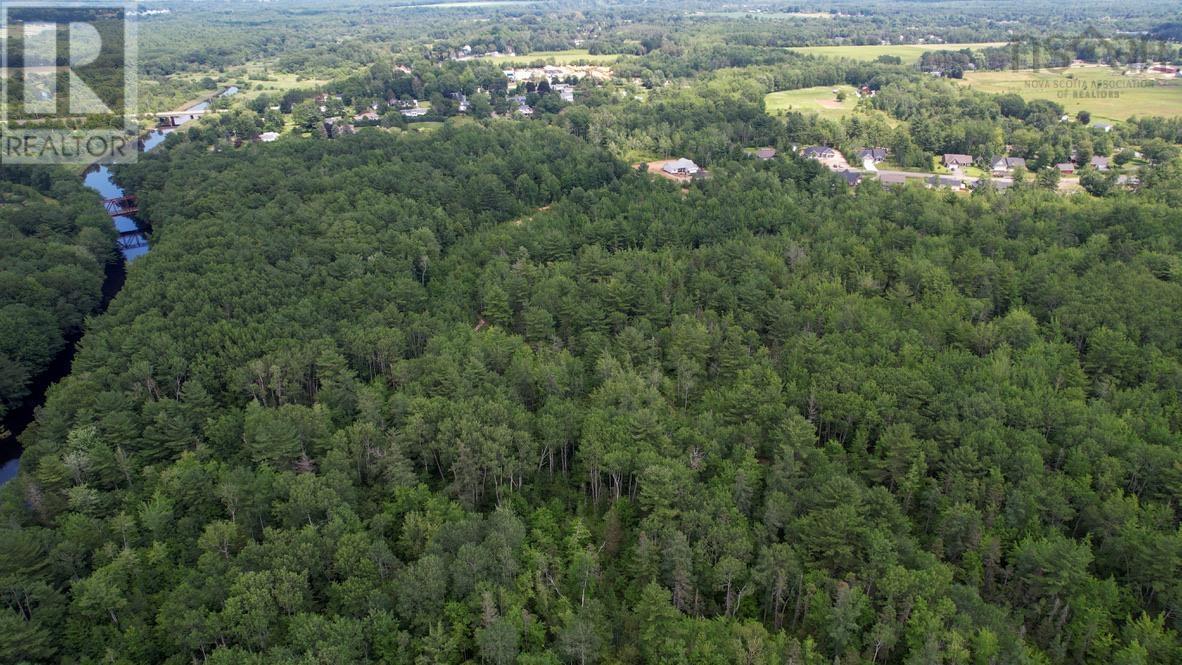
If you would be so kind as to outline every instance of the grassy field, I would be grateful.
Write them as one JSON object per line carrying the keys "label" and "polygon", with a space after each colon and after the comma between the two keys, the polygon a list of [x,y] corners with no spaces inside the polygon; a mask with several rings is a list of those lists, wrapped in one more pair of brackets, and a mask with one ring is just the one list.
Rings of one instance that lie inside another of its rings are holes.
{"label": "grassy field", "polygon": [[924,52],[939,50],[959,50],[965,48],[979,49],[989,46],[1001,46],[1002,42],[974,43],[915,45],[895,45],[791,47],[791,51],[836,58],[845,58],[864,61],[872,61],[881,55],[890,55],[899,56],[905,64],[916,64]]}
{"label": "grassy field", "polygon": [[[821,86],[769,93],[765,98],[767,113],[774,114],[790,111],[819,113],[822,117],[839,118],[853,112],[858,100],[853,87],[846,85],[838,86]],[[845,102],[837,102],[834,89],[846,92]]]}
{"label": "grassy field", "polygon": [[268,70],[261,64],[250,64],[242,67],[237,67],[225,72],[214,71],[182,74],[172,77],[172,81],[194,83],[205,77],[211,78],[221,86],[236,85],[242,88],[236,98],[242,100],[250,100],[266,92],[273,97],[282,96],[285,92],[295,89],[313,89],[326,84],[328,80],[308,78],[298,75]]}
{"label": "grassy field", "polygon": [[437,130],[443,126],[443,122],[433,121],[424,121],[422,122],[416,122],[408,123],[406,127],[408,131],[418,131],[420,132]]}
{"label": "grassy field", "polygon": [[510,56],[504,55],[494,57],[488,59],[498,64],[513,63],[527,64],[540,60],[558,65],[568,64],[583,61],[593,64],[610,64],[620,57],[615,54],[602,54],[592,55],[585,49],[571,49],[560,51],[540,51],[527,54]]}
{"label": "grassy field", "polygon": [[1074,67],[1065,72],[1039,71],[974,72],[965,74],[963,83],[983,92],[996,93],[1017,93],[1027,99],[1047,99],[1060,103],[1071,115],[1083,109],[1089,111],[1094,118],[1115,121],[1124,120],[1132,116],[1182,116],[1182,79],[1157,79],[1141,76],[1123,76],[1120,71],[1104,67]]}

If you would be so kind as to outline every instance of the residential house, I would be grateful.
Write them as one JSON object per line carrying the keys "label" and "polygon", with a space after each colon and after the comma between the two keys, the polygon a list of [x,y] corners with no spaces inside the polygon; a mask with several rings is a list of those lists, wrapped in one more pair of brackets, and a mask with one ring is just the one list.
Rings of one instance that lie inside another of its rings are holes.
{"label": "residential house", "polygon": [[559,94],[561,99],[565,102],[570,103],[574,103],[574,88],[569,84],[553,84],[551,87],[551,91]]}
{"label": "residential house", "polygon": [[864,163],[869,159],[875,164],[882,163],[886,159],[888,152],[887,148],[879,147],[857,149],[855,153],[858,160]]}
{"label": "residential house", "polygon": [[1089,163],[1092,167],[1100,171],[1107,171],[1109,168],[1109,160],[1107,156],[1094,155],[1091,159]]}
{"label": "residential house", "polygon": [[700,167],[691,160],[684,158],[679,159],[665,163],[661,168],[663,172],[671,175],[680,176],[692,176],[701,171]]}
{"label": "residential house", "polygon": [[339,117],[332,117],[324,120],[323,127],[323,133],[326,138],[337,138],[341,136],[350,135],[355,133],[355,129],[353,125],[344,122],[343,118]]}
{"label": "residential house", "polygon": [[777,152],[773,147],[764,147],[756,150],[754,154],[754,157],[760,160],[765,161],[772,159],[776,156]]}
{"label": "residential house", "polygon": [[880,183],[883,187],[900,186],[906,183],[907,177],[901,173],[882,173],[878,178]]}
{"label": "residential house", "polygon": [[937,176],[926,177],[925,182],[929,188],[946,188],[954,190],[959,190],[963,189],[964,184],[962,180],[958,178],[946,176]]}
{"label": "residential house", "polygon": [[400,114],[405,117],[420,117],[429,113],[429,108],[418,106],[411,108],[405,108],[400,110]]}
{"label": "residential house", "polygon": [[1075,164],[1071,162],[1066,162],[1057,164],[1056,163],[1056,167],[1061,174],[1065,175],[1069,175],[1074,174],[1075,170]]}
{"label": "residential house", "polygon": [[1024,158],[1014,157],[998,156],[991,159],[991,171],[996,176],[1002,176],[1013,173],[1018,167],[1025,168],[1026,164]]}
{"label": "residential house", "polygon": [[260,142],[268,143],[276,141],[280,136],[278,132],[268,131],[260,134],[258,138]]}
{"label": "residential house", "polygon": [[974,160],[971,155],[962,154],[946,153],[943,157],[943,163],[945,167],[952,171],[957,172],[972,165]]}
{"label": "residential house", "polygon": [[370,110],[354,116],[353,120],[357,122],[378,122],[382,117],[374,111]]}
{"label": "residential house", "polygon": [[852,187],[857,186],[861,182],[863,175],[862,173],[851,169],[846,169],[838,174],[845,180],[846,184]]}
{"label": "residential house", "polygon": [[802,153],[804,157],[816,160],[831,170],[836,171],[848,169],[849,165],[842,153],[833,148],[825,146],[812,146],[804,149]]}
{"label": "residential house", "polygon": [[457,110],[461,113],[464,113],[468,111],[470,106],[469,102],[466,96],[463,92],[454,92],[447,95],[452,99],[458,102]]}
{"label": "residential house", "polygon": [[1111,124],[1103,122],[1096,122],[1091,124],[1091,127],[1105,132],[1110,132],[1114,128]]}
{"label": "residential house", "polygon": [[811,146],[805,148],[802,152],[803,157],[819,160],[830,159],[834,157],[837,153],[836,149],[826,146]]}
{"label": "residential house", "polygon": [[1121,175],[1117,177],[1116,183],[1117,185],[1131,189],[1135,189],[1141,186],[1141,179],[1136,176]]}

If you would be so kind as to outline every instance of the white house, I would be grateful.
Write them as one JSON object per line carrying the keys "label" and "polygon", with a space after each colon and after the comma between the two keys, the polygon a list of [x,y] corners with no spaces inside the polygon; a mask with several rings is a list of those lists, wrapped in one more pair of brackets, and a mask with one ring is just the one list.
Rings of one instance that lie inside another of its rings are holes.
{"label": "white house", "polygon": [[662,166],[662,171],[671,175],[686,176],[691,176],[696,174],[702,169],[692,161],[686,158],[681,158],[667,163]]}

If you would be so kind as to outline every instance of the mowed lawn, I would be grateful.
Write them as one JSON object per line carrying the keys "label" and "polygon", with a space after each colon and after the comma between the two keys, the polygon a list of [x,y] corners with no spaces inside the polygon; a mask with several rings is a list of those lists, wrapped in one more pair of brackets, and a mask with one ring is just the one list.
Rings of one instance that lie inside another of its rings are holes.
{"label": "mowed lawn", "polygon": [[[792,111],[807,113],[817,113],[824,117],[839,118],[853,112],[858,100],[853,87],[846,85],[822,86],[774,92],[765,96],[765,104],[767,112],[772,115]],[[845,102],[837,102],[834,89],[846,92]]]}
{"label": "mowed lawn", "polygon": [[931,44],[919,45],[883,45],[790,47],[792,51],[835,58],[845,58],[863,61],[873,61],[881,55],[890,55],[899,56],[904,64],[916,64],[924,52],[939,50],[957,50],[968,48],[976,50],[987,47],[1004,45],[1004,42],[982,43]]}
{"label": "mowed lawn", "polygon": [[962,83],[982,92],[1001,94],[1016,93],[1028,100],[1045,99],[1057,102],[1070,114],[1086,109],[1094,118],[1116,121],[1125,120],[1133,116],[1182,116],[1182,79],[1164,79],[1145,76],[1124,76],[1121,71],[1105,67],[1073,67],[1066,71],[1039,71],[967,72]]}
{"label": "mowed lawn", "polygon": [[520,64],[528,64],[540,60],[558,65],[569,64],[586,61],[591,64],[609,64],[616,61],[620,56],[616,54],[600,54],[592,55],[585,49],[570,49],[561,51],[539,51],[526,54],[496,56],[488,59],[497,64],[515,63]]}

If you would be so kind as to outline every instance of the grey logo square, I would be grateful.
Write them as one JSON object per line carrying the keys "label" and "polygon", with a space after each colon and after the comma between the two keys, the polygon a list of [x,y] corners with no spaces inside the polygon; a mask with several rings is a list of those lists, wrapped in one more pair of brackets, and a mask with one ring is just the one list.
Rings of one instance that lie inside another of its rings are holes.
{"label": "grey logo square", "polygon": [[2,60],[2,103],[0,107],[0,162],[16,164],[83,164],[133,161],[137,156],[137,94],[136,3],[122,0],[62,1],[4,0],[0,2],[0,29],[3,37]]}

